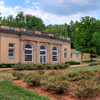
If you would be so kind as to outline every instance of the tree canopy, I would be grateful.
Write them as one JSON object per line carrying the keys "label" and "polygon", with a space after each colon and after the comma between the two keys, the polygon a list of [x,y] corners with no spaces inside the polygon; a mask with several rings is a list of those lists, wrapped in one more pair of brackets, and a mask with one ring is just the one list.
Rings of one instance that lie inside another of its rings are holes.
{"label": "tree canopy", "polygon": [[1,18],[0,16],[0,20],[1,24],[6,25],[12,26],[15,27],[28,28],[29,29],[40,30],[41,31],[45,29],[45,26],[41,18],[40,18],[27,14],[25,16],[23,12],[19,12],[14,18],[12,15],[7,16],[9,17],[5,17]]}
{"label": "tree canopy", "polygon": [[74,32],[73,31],[72,36],[74,43],[74,47],[78,50],[79,50],[84,53],[90,53],[91,57],[91,61],[92,59],[93,54],[100,54],[100,45],[99,47],[100,43],[99,45],[100,41],[100,21],[95,19],[95,18],[87,16],[88,17],[82,17],[79,23],[78,21],[76,24],[76,28]]}

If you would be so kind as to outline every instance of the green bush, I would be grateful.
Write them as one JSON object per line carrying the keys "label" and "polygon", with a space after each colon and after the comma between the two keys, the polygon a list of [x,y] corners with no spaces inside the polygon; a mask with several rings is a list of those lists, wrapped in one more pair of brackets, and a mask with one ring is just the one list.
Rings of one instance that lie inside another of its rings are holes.
{"label": "green bush", "polygon": [[38,70],[37,73],[41,75],[44,75],[45,73],[45,71],[43,70]]}
{"label": "green bush", "polygon": [[16,76],[16,80],[17,78],[18,80],[22,78],[23,74],[18,72],[14,72],[12,74],[15,78]]}
{"label": "green bush", "polygon": [[28,83],[30,85],[35,86],[39,86],[41,81],[41,77],[39,73],[33,72],[35,73],[31,73],[27,75],[24,77],[24,81]]}
{"label": "green bush", "polygon": [[100,65],[100,62],[92,62],[94,63],[90,63],[89,66],[91,66]]}
{"label": "green bush", "polygon": [[42,69],[40,70],[45,69],[63,69],[69,67],[69,64],[34,64],[30,63],[26,64],[19,64],[21,63],[13,65],[13,68],[16,70],[39,70]]}
{"label": "green bush", "polygon": [[96,80],[83,80],[76,83],[78,84],[74,87],[76,88],[73,88],[72,92],[70,94],[71,96],[81,98],[88,98],[93,97],[98,95],[100,91],[100,86],[98,86],[98,84],[94,81]]}
{"label": "green bush", "polygon": [[0,68],[10,68],[14,65],[16,64],[0,64]]}
{"label": "green bush", "polygon": [[65,64],[75,65],[79,65],[80,63],[81,62],[70,61],[69,62],[65,62]]}
{"label": "green bush", "polygon": [[54,79],[52,78],[53,79],[49,79],[53,81],[49,81],[45,83],[45,89],[48,90],[52,90],[56,92],[58,94],[67,93],[68,91],[69,86],[69,82],[65,81],[59,81],[57,80],[53,82]]}

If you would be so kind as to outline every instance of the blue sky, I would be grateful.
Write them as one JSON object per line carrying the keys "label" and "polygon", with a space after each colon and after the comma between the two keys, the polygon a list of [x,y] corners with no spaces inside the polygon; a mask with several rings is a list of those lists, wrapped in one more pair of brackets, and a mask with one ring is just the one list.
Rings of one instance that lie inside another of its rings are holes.
{"label": "blue sky", "polygon": [[89,16],[94,17],[98,19],[100,18],[100,0],[0,0],[0,8],[1,16],[6,16],[11,15],[15,16],[18,12],[22,11],[26,14],[31,14],[38,17],[42,18],[42,19],[46,25],[51,24],[60,24],[69,23],[72,19],[73,21],[78,20],[82,17],[85,16]]}

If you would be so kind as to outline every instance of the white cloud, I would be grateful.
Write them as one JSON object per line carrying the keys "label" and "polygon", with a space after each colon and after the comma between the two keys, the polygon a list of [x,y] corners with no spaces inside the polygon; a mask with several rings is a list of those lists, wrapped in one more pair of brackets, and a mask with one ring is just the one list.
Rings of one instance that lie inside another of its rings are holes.
{"label": "white cloud", "polygon": [[91,11],[94,11],[95,9],[95,11],[99,9],[100,11],[100,0],[54,0],[56,1],[52,0],[47,1],[49,0],[40,0],[39,4],[42,10],[46,12],[58,15],[67,16],[72,15],[78,13],[87,13]]}
{"label": "white cloud", "polygon": [[[100,11],[98,10],[97,12],[93,11],[86,13],[77,13],[69,15],[65,16],[67,15],[61,15],[63,16],[57,15],[55,12],[55,14],[47,12],[46,12],[42,10],[41,9],[38,3],[37,2],[33,2],[33,3],[32,7],[28,8],[24,8],[20,6],[10,7],[5,6],[5,5],[4,1],[0,1],[0,9],[2,9],[0,12],[2,17],[3,16],[14,15],[15,16],[18,12],[22,11],[26,14],[31,14],[38,17],[42,18],[44,22],[46,25],[51,24],[60,24],[69,23],[72,19],[73,21],[78,20],[82,17],[87,15],[90,16],[98,18],[98,15]],[[57,0],[55,1],[60,1],[60,3],[62,3],[65,1],[63,0]],[[73,2],[75,2],[78,0],[73,0]]]}

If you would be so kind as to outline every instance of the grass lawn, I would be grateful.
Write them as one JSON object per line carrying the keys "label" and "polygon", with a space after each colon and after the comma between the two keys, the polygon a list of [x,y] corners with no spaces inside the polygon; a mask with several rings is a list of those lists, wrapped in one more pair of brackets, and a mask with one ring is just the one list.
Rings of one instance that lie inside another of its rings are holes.
{"label": "grass lawn", "polygon": [[40,95],[35,92],[28,90],[26,90],[22,87],[18,86],[15,84],[9,81],[0,81],[0,100],[51,100],[46,97],[40,96],[38,96]]}
{"label": "grass lawn", "polygon": [[82,66],[78,67],[73,67],[67,70],[64,71],[68,72],[72,71],[85,70],[92,70],[90,71],[96,70],[100,70],[100,66]]}

